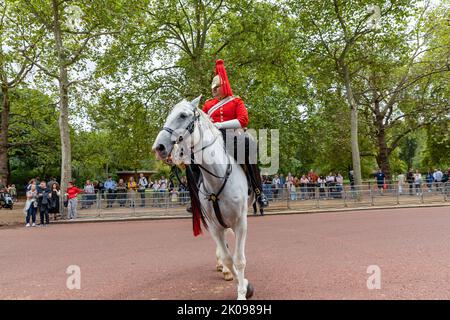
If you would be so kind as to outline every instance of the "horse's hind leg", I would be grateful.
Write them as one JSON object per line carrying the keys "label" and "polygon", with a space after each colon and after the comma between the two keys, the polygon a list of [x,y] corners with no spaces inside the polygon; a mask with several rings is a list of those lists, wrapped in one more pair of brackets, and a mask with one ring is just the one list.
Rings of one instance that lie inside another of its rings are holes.
{"label": "horse's hind leg", "polygon": [[220,256],[220,251],[219,247],[216,247],[216,269],[217,271],[222,273],[224,278],[226,281],[230,281],[233,280],[233,275],[231,272],[223,263]]}
{"label": "horse's hind leg", "polygon": [[218,262],[222,264],[223,269],[222,271],[224,275],[225,280],[233,280],[233,277],[236,277],[236,270],[233,264],[233,259],[227,245],[225,234],[225,230],[211,230],[211,235],[215,241],[217,246],[216,250],[216,254],[218,253],[219,258]]}
{"label": "horse's hind leg", "polygon": [[[230,281],[234,279],[233,275],[229,268],[222,263],[222,270],[223,276],[226,281]],[[226,244],[227,252],[229,252],[231,256],[231,254],[229,248],[227,241]]]}

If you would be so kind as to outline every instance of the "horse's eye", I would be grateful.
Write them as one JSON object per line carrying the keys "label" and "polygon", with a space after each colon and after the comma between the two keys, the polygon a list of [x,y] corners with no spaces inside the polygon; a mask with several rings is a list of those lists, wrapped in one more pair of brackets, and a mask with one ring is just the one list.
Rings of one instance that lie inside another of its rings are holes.
{"label": "horse's eye", "polygon": [[186,119],[187,115],[183,113],[181,113],[180,116],[181,119]]}

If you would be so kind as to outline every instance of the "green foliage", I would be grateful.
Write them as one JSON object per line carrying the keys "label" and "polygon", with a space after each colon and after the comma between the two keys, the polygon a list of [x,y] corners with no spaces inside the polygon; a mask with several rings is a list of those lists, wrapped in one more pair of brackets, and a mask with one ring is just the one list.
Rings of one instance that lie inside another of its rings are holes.
{"label": "green foliage", "polygon": [[450,167],[450,122],[448,119],[444,119],[429,126],[426,131],[426,146],[423,151],[420,155],[420,163],[422,168],[441,168],[441,170],[445,170]]}
{"label": "green foliage", "polygon": [[33,177],[38,176],[42,178],[53,175],[58,176],[60,165],[58,122],[57,112],[51,99],[37,90],[27,89],[16,89],[11,92],[11,109],[9,133],[10,137],[9,141],[10,145],[9,152],[11,173],[13,181],[20,183],[26,183]]}
{"label": "green foliage", "polygon": [[[422,168],[449,166],[449,75],[445,68],[450,46],[445,3],[422,14],[421,3],[414,1],[335,1],[345,23],[347,35],[343,33],[333,2],[295,0],[291,1],[211,0],[208,6],[201,0],[140,1],[94,0],[60,2],[66,60],[76,59],[69,69],[72,155],[74,176],[79,183],[88,178],[101,180],[119,170],[154,169],[161,175],[169,175],[168,167],[156,161],[151,151],[152,144],[172,106],[183,98],[192,98],[202,94],[203,102],[210,97],[210,82],[214,74],[214,60],[224,59],[234,94],[242,97],[249,111],[251,129],[280,129],[280,172],[298,175],[313,169],[321,174],[339,170],[345,177],[352,164],[349,108],[344,80],[336,61],[345,51],[345,60],[351,72],[351,82],[359,110],[359,141],[363,177],[369,177],[378,165],[381,131],[389,153],[388,162],[393,174],[414,166]],[[10,163],[13,179],[24,180],[37,175],[58,175],[61,159],[58,126],[57,87],[49,75],[35,67],[22,88],[12,91]],[[17,51],[21,44],[36,41],[39,52],[39,63],[50,73],[58,73],[58,65],[54,50],[54,37],[34,16],[29,7],[16,0],[6,0],[28,27],[17,29],[7,26],[8,31],[2,33],[2,40]],[[368,4],[381,7],[380,29],[371,30],[365,23],[369,17]],[[51,1],[25,0],[36,8],[42,17],[51,18]],[[427,41],[428,50],[411,60],[415,52],[414,36]],[[345,46],[347,38],[357,34],[350,47]],[[2,58],[12,62],[13,55]]]}

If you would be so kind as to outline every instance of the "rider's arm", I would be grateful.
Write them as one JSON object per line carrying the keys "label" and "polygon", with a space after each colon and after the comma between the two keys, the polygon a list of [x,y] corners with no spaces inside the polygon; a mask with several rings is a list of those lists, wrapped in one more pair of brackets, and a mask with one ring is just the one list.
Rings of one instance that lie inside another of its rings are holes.
{"label": "rider's arm", "polygon": [[246,108],[243,101],[239,98],[237,98],[235,99],[236,105],[236,118],[240,123],[240,127],[244,128],[247,127],[249,121],[247,109]]}
{"label": "rider's arm", "polygon": [[231,120],[222,122],[218,122],[214,123],[217,128],[220,129],[235,129],[242,128],[241,125],[241,124],[238,119],[235,119]]}

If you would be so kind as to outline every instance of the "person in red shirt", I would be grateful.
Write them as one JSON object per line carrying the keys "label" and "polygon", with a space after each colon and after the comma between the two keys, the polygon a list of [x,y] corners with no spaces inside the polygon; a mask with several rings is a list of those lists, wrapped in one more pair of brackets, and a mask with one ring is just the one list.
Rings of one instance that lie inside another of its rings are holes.
{"label": "person in red shirt", "polygon": [[77,204],[77,198],[78,194],[85,192],[75,186],[74,186],[73,182],[68,182],[68,189],[67,187],[66,195],[68,199],[68,217],[71,221],[77,217],[77,210],[76,212]]}
{"label": "person in red shirt", "polygon": [[[223,60],[216,60],[216,73],[211,86],[213,98],[206,101],[202,109],[210,118],[213,123],[222,133],[226,145],[229,151],[237,157],[234,147],[235,143],[245,143],[246,147],[245,164],[241,164],[248,175],[253,190],[261,207],[268,207],[268,201],[262,190],[262,183],[260,171],[258,165],[249,161],[249,149],[255,150],[254,154],[256,154],[256,144],[255,140],[245,133],[249,120],[247,110],[241,98],[233,95],[228,79]],[[199,168],[191,164],[191,168],[197,181],[200,174]],[[244,130],[244,134],[234,133],[238,129]]]}

